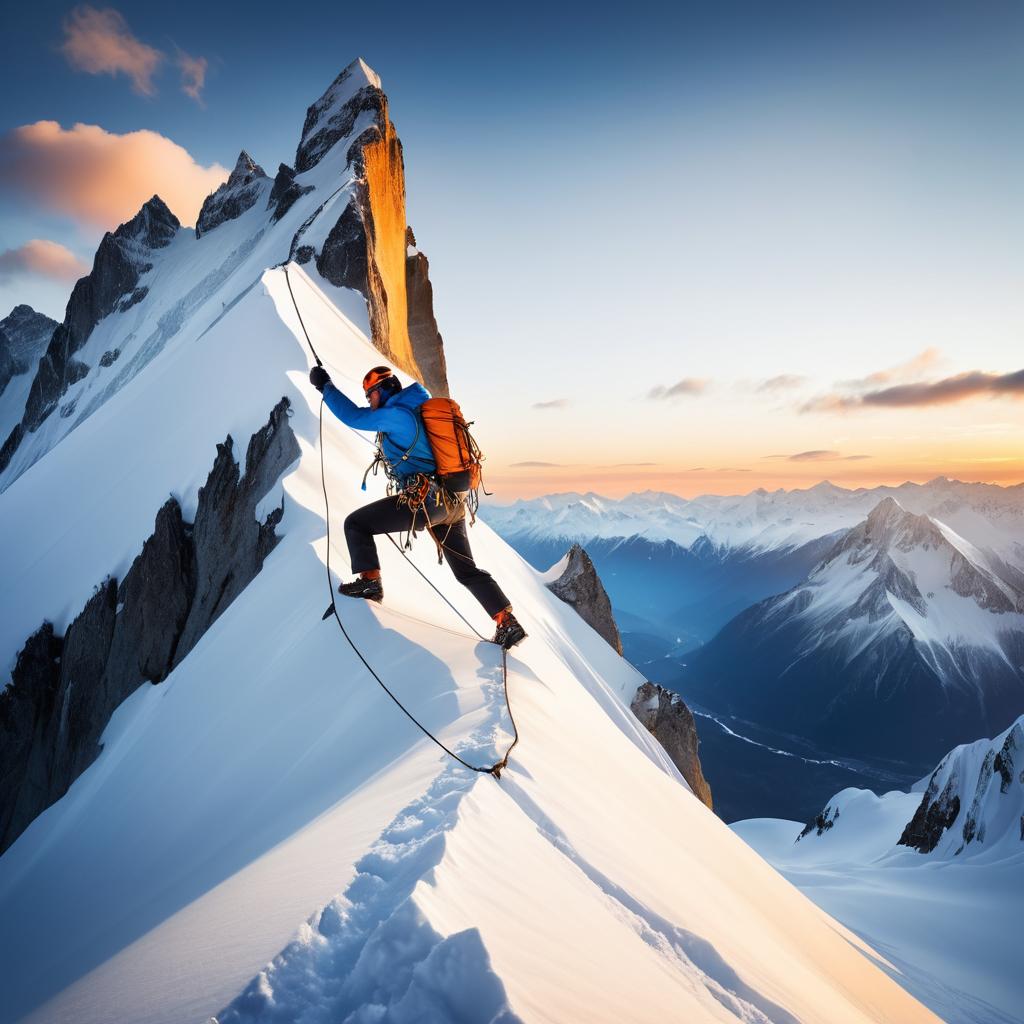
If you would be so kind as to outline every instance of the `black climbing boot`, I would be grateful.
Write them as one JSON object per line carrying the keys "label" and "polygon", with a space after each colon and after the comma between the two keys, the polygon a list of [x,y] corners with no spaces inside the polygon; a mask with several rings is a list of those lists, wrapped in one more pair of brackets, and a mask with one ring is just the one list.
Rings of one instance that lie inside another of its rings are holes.
{"label": "black climbing boot", "polygon": [[507,610],[499,623],[492,641],[507,650],[512,648],[526,638],[528,634],[512,613]]}
{"label": "black climbing boot", "polygon": [[381,602],[383,597],[383,587],[381,577],[373,578],[358,577],[351,582],[339,584],[338,591],[344,596]]}

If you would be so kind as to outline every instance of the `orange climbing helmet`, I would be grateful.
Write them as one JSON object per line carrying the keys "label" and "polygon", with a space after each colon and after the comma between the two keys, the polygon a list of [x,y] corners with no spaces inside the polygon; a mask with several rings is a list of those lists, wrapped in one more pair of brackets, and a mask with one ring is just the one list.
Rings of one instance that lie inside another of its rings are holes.
{"label": "orange climbing helmet", "polygon": [[382,397],[391,395],[402,389],[402,385],[389,367],[385,366],[377,366],[368,371],[363,379],[362,385],[367,399],[374,390],[381,389]]}

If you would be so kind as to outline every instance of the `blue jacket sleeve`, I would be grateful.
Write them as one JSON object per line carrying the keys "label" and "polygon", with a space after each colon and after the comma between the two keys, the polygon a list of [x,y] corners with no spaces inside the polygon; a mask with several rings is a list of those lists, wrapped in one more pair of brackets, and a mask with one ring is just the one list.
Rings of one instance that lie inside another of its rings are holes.
{"label": "blue jacket sleeve", "polygon": [[401,430],[409,421],[408,412],[401,409],[389,409],[385,407],[376,410],[366,407],[357,406],[343,393],[331,383],[327,383],[323,389],[324,401],[333,414],[347,425],[356,429],[375,432],[388,432],[397,429]]}

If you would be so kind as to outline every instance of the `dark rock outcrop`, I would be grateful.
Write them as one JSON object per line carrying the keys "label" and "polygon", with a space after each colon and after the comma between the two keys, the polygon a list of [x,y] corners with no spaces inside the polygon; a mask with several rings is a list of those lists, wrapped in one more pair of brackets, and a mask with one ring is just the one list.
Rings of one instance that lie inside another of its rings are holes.
{"label": "dark rock outcrop", "polygon": [[960,812],[959,780],[955,772],[950,775],[940,794],[936,784],[940,766],[932,777],[921,803],[910,822],[906,826],[897,844],[910,847],[922,853],[928,853],[935,849],[943,833],[953,825]]}
{"label": "dark rock outcrop", "polygon": [[[25,304],[18,304],[0,323],[0,332],[6,340],[0,344],[0,350],[5,350],[13,363],[15,375],[27,372],[34,368],[58,325],[55,321]],[[0,373],[0,391],[2,391],[5,383]]]}
{"label": "dark rock outcrop", "polygon": [[828,804],[816,817],[806,824],[804,828],[797,837],[797,842],[813,833],[818,836],[831,829],[840,816],[840,812],[838,807],[833,808]]}
{"label": "dark rock outcrop", "polygon": [[548,588],[560,598],[575,609],[579,615],[615,649],[618,654],[622,655],[622,643],[608,596],[593,564],[586,552],[579,544],[573,544],[568,553],[566,566],[558,579],[547,584]]}
{"label": "dark rock outcrop", "polygon": [[256,163],[246,151],[242,150],[227,181],[206,198],[198,216],[195,229],[196,237],[200,238],[228,220],[236,219],[252,207],[257,201],[270,180],[261,166]]}
{"label": "dark rock outcrop", "polygon": [[709,809],[713,809],[711,788],[703,775],[699,754],[699,740],[693,715],[680,696],[650,682],[646,682],[638,688],[631,704],[631,709],[638,719],[660,743],[679,770],[694,793]]}
{"label": "dark rock outcrop", "polygon": [[407,228],[407,243],[414,251],[406,253],[406,285],[408,316],[408,332],[413,354],[426,380],[433,382],[432,392],[435,396],[448,397],[447,374],[443,342],[433,310],[433,293],[429,275],[429,262],[424,254],[415,249],[416,243],[411,228]]}
{"label": "dark rock outcrop", "polygon": [[275,223],[282,218],[301,196],[313,190],[313,186],[300,186],[295,180],[296,170],[281,162],[274,180],[268,200],[268,209],[273,209],[272,219]]}
{"label": "dark rock outcrop", "polygon": [[300,453],[288,420],[288,401],[283,398],[271,413],[267,424],[249,439],[243,476],[233,458],[231,437],[218,447],[214,466],[200,494],[194,525],[185,523],[178,502],[170,498],[157,513],[154,530],[122,581],[106,578],[61,639],[47,622],[29,638],[18,657],[11,684],[0,695],[0,851],[5,850],[41,811],[60,798],[101,751],[100,738],[115,709],[143,682],[159,683],[184,659],[209,627],[261,569],[264,561],[279,540],[274,531],[283,514],[283,502],[261,522],[254,517],[257,504]]}
{"label": "dark rock outcrop", "polygon": [[61,395],[89,369],[73,356],[85,345],[96,324],[126,301],[130,305],[139,299],[138,283],[141,276],[152,268],[151,258],[155,251],[165,247],[173,240],[180,227],[179,221],[158,196],[153,196],[131,220],[104,235],[96,252],[91,272],[76,283],[68,303],[64,321],[55,328],[37,368],[21,422],[22,432],[16,436],[12,430],[0,454],[0,473],[4,470],[25,432],[34,432],[58,405]]}
{"label": "dark rock outcrop", "polygon": [[11,379],[18,374],[17,366],[11,352],[12,344],[5,332],[0,327],[0,395],[2,395]]}

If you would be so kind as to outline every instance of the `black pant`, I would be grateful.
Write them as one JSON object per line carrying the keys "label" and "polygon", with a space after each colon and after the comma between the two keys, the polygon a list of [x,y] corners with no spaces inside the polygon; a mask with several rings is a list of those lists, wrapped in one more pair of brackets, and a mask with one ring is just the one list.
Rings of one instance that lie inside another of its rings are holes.
{"label": "black pant", "polygon": [[[435,492],[432,487],[415,519],[418,528],[423,528],[425,518],[429,520],[436,538],[443,546],[444,556],[457,580],[469,590],[491,617],[511,603],[488,571],[478,567],[473,558],[466,529],[465,510],[461,505],[453,512],[434,500]],[[412,511],[400,501],[396,494],[371,503],[351,513],[345,520],[344,528],[353,572],[358,573],[381,568],[373,535],[408,531],[413,523]]]}

